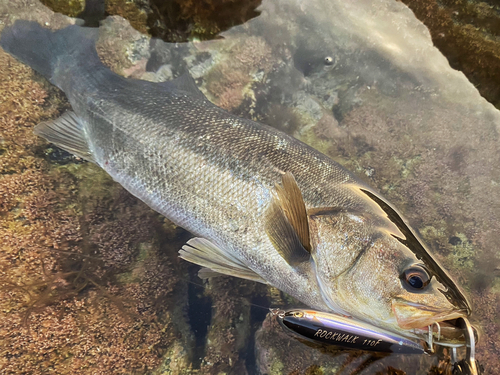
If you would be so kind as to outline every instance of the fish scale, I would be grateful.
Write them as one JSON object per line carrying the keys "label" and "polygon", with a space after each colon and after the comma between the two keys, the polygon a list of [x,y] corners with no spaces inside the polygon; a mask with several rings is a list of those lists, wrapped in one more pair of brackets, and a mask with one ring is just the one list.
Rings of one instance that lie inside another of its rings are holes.
{"label": "fish scale", "polygon": [[[347,171],[317,151],[296,140],[262,124],[239,118],[215,106],[206,99],[193,99],[188,96],[157,89],[157,84],[133,81],[133,85],[104,91],[94,97],[96,113],[114,114],[113,119],[99,116],[99,121],[88,121],[89,138],[96,152],[96,161],[120,184],[151,207],[194,234],[206,238],[219,245],[230,248],[238,258],[259,274],[265,273],[267,282],[289,293],[299,291],[302,300],[311,295],[317,300],[306,299],[306,303],[317,308],[327,308],[319,294],[311,292],[316,288],[316,281],[292,268],[275,252],[264,230],[264,213],[271,197],[270,191],[281,179],[282,170],[291,172],[297,180],[307,207],[338,206],[350,207],[361,206],[354,196],[349,197],[338,188],[341,183],[355,183]],[[109,70],[109,77],[100,80],[99,84],[112,88],[116,78]],[[69,88],[66,93],[72,103],[82,98],[81,91],[74,94]],[[273,255],[273,261],[263,265],[261,259],[263,253]],[[236,232],[228,229],[228,217],[240,229]],[[140,123],[130,122],[132,111]],[[289,279],[300,280],[300,285],[289,284]],[[113,148],[109,148],[108,139],[113,139]],[[138,138],[137,128],[143,130]],[[141,101],[129,100],[133,96]]]}

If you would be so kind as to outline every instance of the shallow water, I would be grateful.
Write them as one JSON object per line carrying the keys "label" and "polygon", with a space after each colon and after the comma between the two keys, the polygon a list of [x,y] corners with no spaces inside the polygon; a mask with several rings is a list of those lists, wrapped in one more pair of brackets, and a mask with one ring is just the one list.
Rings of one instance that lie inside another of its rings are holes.
{"label": "shallow water", "polygon": [[[445,58],[433,47],[427,30],[402,3],[383,1],[331,2],[263,1],[260,16],[223,33],[223,39],[175,45],[151,40],[120,18],[108,18],[101,28],[98,49],[102,59],[119,73],[132,77],[153,80],[172,79],[188,69],[210,101],[239,115],[272,125],[324,152],[376,188],[406,215],[445,267],[464,288],[474,307],[473,320],[484,332],[478,347],[478,358],[492,375],[500,370],[499,332],[496,312],[499,304],[498,259],[500,199],[499,140],[500,112],[482,98],[462,74],[450,68]],[[67,155],[32,134],[32,126],[69,108],[63,94],[1,50],[0,207],[0,269],[1,273],[0,368],[3,373],[39,373],[52,371],[56,373],[273,374],[334,374],[348,357],[347,353],[324,353],[289,339],[266,314],[268,306],[297,306],[297,302],[277,290],[251,282],[224,277],[202,282],[196,275],[198,267],[177,259],[177,251],[191,236],[132,197],[95,166]],[[33,19],[58,29],[71,21],[33,1],[0,3],[7,24],[18,18]],[[368,366],[363,374],[390,373],[388,365],[408,374],[425,374],[443,358],[391,356]],[[367,357],[360,357],[348,366],[351,371]]]}

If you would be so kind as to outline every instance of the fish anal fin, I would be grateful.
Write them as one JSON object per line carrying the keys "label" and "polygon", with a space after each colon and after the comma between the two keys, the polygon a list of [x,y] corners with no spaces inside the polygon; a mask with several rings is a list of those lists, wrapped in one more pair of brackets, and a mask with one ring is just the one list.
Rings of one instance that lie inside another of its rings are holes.
{"label": "fish anal fin", "polygon": [[277,197],[278,193],[276,193],[273,197],[266,213],[265,230],[276,251],[280,254],[287,263],[294,266],[307,261],[310,259],[310,253],[303,247],[299,238],[295,230],[289,221],[280,203],[280,199]]}
{"label": "fish anal fin", "polygon": [[202,267],[198,272],[198,277],[202,279],[208,279],[208,278],[224,276],[224,274],[214,271],[211,269],[206,267]]}
{"label": "fish anal fin", "polygon": [[199,272],[199,278],[207,278],[225,275],[237,277],[244,279],[255,281],[267,284],[267,282],[224,249],[203,238],[193,238],[186,243],[179,252],[180,257],[190,262],[204,267]]}
{"label": "fish anal fin", "polygon": [[34,130],[34,133],[44,138],[48,141],[75,155],[91,162],[95,162],[87,141],[82,123],[76,114],[72,111],[68,111],[55,120],[43,122],[37,125]]}
{"label": "fish anal fin", "polygon": [[290,172],[286,172],[282,177],[282,185],[276,185],[276,192],[278,196],[279,202],[284,213],[289,222],[295,231],[302,246],[309,252],[311,251],[310,235],[309,231],[308,218],[305,204],[300,190],[294,177]]}

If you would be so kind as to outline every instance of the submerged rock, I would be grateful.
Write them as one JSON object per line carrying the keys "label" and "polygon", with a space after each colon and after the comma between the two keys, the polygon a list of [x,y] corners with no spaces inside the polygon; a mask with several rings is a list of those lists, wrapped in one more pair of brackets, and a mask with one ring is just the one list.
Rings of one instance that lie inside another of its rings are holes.
{"label": "submerged rock", "polygon": [[435,45],[447,58],[453,68],[462,71],[486,99],[500,109],[500,4],[497,0],[476,1],[456,0],[447,1],[427,0],[403,0],[415,13],[416,17],[428,27]]}

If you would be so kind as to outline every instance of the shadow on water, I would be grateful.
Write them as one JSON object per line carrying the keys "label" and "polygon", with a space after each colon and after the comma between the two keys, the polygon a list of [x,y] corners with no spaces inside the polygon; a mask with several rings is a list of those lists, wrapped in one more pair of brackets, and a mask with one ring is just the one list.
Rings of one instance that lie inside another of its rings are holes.
{"label": "shadow on water", "polygon": [[258,370],[257,372],[256,365],[257,361],[255,353],[255,333],[261,326],[267,315],[270,310],[265,306],[269,306],[269,300],[266,296],[262,295],[258,295],[251,299],[252,304],[250,308],[250,322],[252,329],[252,333],[249,338],[245,353],[242,353],[242,357],[245,359],[245,363],[248,374],[253,375],[258,375]]}
{"label": "shadow on water", "polygon": [[188,316],[190,326],[195,338],[196,347],[193,352],[193,368],[200,368],[201,363],[204,356],[208,330],[212,317],[212,299],[204,293],[205,289],[197,275],[199,268],[198,266],[189,266],[190,281],[188,285]]}

